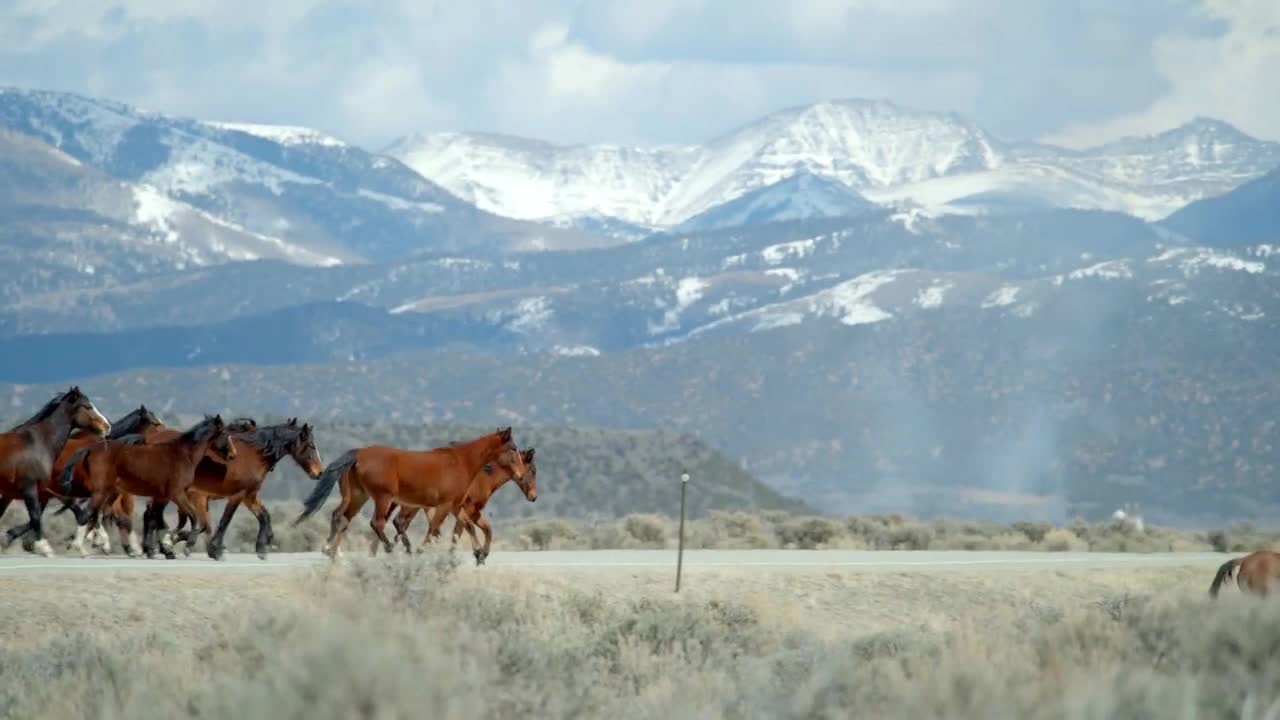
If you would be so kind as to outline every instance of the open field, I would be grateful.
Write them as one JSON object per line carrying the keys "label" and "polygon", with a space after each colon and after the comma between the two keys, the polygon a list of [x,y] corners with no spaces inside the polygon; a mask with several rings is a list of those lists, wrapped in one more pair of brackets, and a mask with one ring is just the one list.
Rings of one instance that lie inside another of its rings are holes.
{"label": "open field", "polygon": [[[719,560],[760,556],[761,564],[716,564],[717,553],[691,554],[680,595],[671,593],[672,569],[637,562],[653,553],[505,553],[478,569],[463,553],[365,558],[353,553],[334,566],[301,558],[131,561],[137,571],[45,574],[0,572],[8,621],[0,626],[0,716],[60,718],[263,717],[297,718],[404,717],[426,713],[435,718],[576,717],[650,718],[955,717],[1093,718],[1098,717],[1274,717],[1280,679],[1270,668],[1280,644],[1280,605],[1241,596],[1231,585],[1213,605],[1204,593],[1223,555],[1090,556],[1080,565],[1012,553],[718,553]],[[981,561],[1006,556],[1016,562],[983,566],[955,564],[964,557]],[[106,565],[121,561],[56,559],[45,564]],[[285,564],[290,570],[266,576],[249,568]]]}
{"label": "open field", "polygon": [[[961,520],[923,520],[896,514],[871,514],[840,517],[776,511],[711,511],[686,523],[686,548],[723,550],[746,549],[931,550],[1141,553],[1164,552],[1242,552],[1271,547],[1280,550],[1280,531],[1242,523],[1227,528],[1198,530],[1151,526],[1140,528],[1125,522],[1075,522],[1059,525],[1031,521],[1004,523]],[[522,550],[675,549],[678,522],[661,514],[633,513],[612,519],[588,520],[553,517],[517,518],[486,510],[494,529],[494,553]],[[301,510],[300,502],[281,501],[267,502],[276,538],[273,552],[314,552],[322,549],[329,530],[329,514],[336,503],[334,499],[297,527],[290,526]],[[253,552],[258,521],[242,508],[226,533],[227,552]],[[74,528],[71,512],[54,516],[55,502],[44,515],[48,536],[56,551],[63,555]],[[363,551],[368,538],[370,509],[366,507],[348,532],[344,548]],[[15,504],[0,521],[0,530],[27,522],[25,510]],[[408,532],[415,547],[421,542],[427,522],[421,512]],[[211,502],[211,523],[216,524],[223,510],[223,501]],[[122,554],[117,533],[111,532],[112,553]],[[171,529],[176,526],[176,512],[171,506],[166,517]],[[454,520],[447,519],[441,529],[446,538],[452,532]],[[499,494],[520,495],[515,487],[500,489]],[[141,529],[141,509],[135,513],[135,527]],[[202,538],[193,552],[205,552]],[[463,535],[459,547],[470,547]]]}

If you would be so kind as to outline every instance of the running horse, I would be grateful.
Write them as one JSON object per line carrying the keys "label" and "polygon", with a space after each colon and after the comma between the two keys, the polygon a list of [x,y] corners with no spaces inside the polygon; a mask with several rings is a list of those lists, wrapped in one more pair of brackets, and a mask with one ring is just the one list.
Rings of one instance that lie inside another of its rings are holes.
{"label": "running horse", "polygon": [[[101,438],[111,430],[111,424],[77,386],[73,386],[67,392],[56,395],[29,419],[0,434],[0,495],[6,497],[21,496],[28,512],[30,529],[34,536],[33,550],[47,557],[54,554],[51,546],[44,537],[39,487],[49,480],[55,460],[74,430],[83,430]],[[0,539],[0,544],[7,545],[6,539]]]}
{"label": "running horse", "polygon": [[[262,559],[266,559],[268,546],[274,542],[269,513],[257,496],[266,478],[284,457],[291,457],[313,480],[320,477],[324,467],[315,443],[313,427],[308,424],[298,425],[296,417],[281,424],[233,434],[238,450],[236,458],[225,465],[206,458],[197,465],[191,491],[195,505],[207,515],[210,498],[226,499],[227,503],[217,529],[206,545],[210,558],[222,559],[224,547],[224,536],[239,505],[243,503],[258,518],[259,526],[254,552]],[[194,527],[194,518],[181,511],[175,533],[185,542],[184,549],[189,554],[191,543],[183,527],[189,519]],[[156,514],[164,513],[161,507]]]}
{"label": "running horse", "polygon": [[[456,544],[464,527],[470,537],[477,566],[483,565],[491,551],[492,529],[482,513],[488,501],[514,475],[507,469],[486,465],[474,477],[458,510],[454,512],[455,522],[451,541]],[[528,448],[521,453],[527,471],[523,479],[515,481],[529,503],[537,501],[536,465],[534,460],[535,448]],[[406,551],[412,551],[407,532],[420,507],[401,507],[393,523],[397,533],[397,540],[401,541]],[[483,547],[479,545],[475,532],[478,525],[485,536]],[[429,528],[423,539],[423,546],[431,540]]]}
{"label": "running horse", "polygon": [[[53,514],[58,515],[69,507],[76,512],[77,526],[76,534],[69,543],[68,549],[78,551],[82,556],[86,554],[83,544],[85,537],[84,515],[77,506],[71,504],[71,498],[76,497],[75,488],[64,488],[61,481],[62,471],[71,459],[81,449],[98,442],[102,439],[92,433],[78,430],[71,434],[54,462],[50,476],[39,488],[39,502],[43,512],[49,500],[56,498],[63,501],[63,507]],[[111,424],[111,428],[105,437],[110,440],[133,434],[147,435],[159,428],[164,428],[161,422],[144,404]],[[109,552],[109,539],[96,527],[89,536],[95,546],[104,548],[104,552]],[[7,542],[11,543],[31,530],[31,522],[10,529],[7,534]],[[0,498],[0,515],[2,515],[12,497]],[[122,532],[122,539],[128,552],[130,548],[129,538]],[[87,494],[80,488],[82,496]]]}
{"label": "running horse", "polygon": [[[121,492],[173,502],[181,509],[197,518],[196,536],[209,531],[208,515],[194,505],[190,491],[198,464],[207,453],[223,463],[229,463],[237,457],[235,445],[220,414],[204,419],[185,431],[149,442],[136,435],[91,446],[84,457],[66,469],[72,473],[81,465],[87,466],[88,474],[86,485],[92,492],[88,522],[95,522]],[[143,516],[143,550],[147,557],[154,557],[158,535],[164,523],[149,507]],[[166,547],[163,552],[168,559],[175,558],[171,548]]]}
{"label": "running horse", "polygon": [[352,519],[370,498],[375,505],[371,526],[375,537],[371,543],[371,553],[376,555],[379,541],[388,553],[394,549],[384,529],[393,503],[409,506],[437,508],[430,520],[429,536],[437,536],[443,519],[458,510],[475,475],[487,464],[507,469],[516,480],[522,480],[526,472],[522,456],[512,439],[512,429],[508,427],[454,445],[423,451],[408,450],[384,446],[368,446],[348,451],[327,466],[313,491],[304,503],[304,510],[293,523],[294,527],[317,511],[331,493],[335,485],[341,484],[341,501],[331,516],[331,530],[325,554],[337,559],[343,537]]}
{"label": "running horse", "polygon": [[1241,591],[1248,591],[1264,597],[1270,594],[1273,590],[1280,589],[1280,553],[1269,550],[1259,550],[1243,557],[1232,559],[1220,566],[1212,582],[1209,592],[1210,596],[1216,598],[1223,583],[1235,573],[1237,585]]}
{"label": "running horse", "polygon": [[[101,474],[95,479],[88,470],[93,464],[92,455],[109,451],[109,447],[101,442],[71,452],[65,461],[59,458],[60,468],[56,469],[60,476],[56,485],[64,493],[63,506],[53,514],[58,515],[69,509],[75,513],[77,524],[77,538],[83,536],[89,524],[89,508],[94,490],[93,484],[113,484],[113,479]],[[126,552],[131,557],[137,554],[139,543],[133,529],[133,517],[136,505],[135,495],[117,489],[117,493],[102,519],[110,520],[117,528]],[[148,417],[139,418],[136,433],[123,433],[111,439],[131,444],[147,444],[179,437],[183,431],[166,426],[156,417],[148,412]],[[237,418],[226,425],[226,433],[251,432],[257,427],[253,418]],[[91,542],[109,552],[107,537],[100,521],[87,531]],[[223,462],[211,446],[205,451],[204,459],[216,462]],[[173,542],[166,533],[160,540],[160,544],[168,554],[172,549]],[[161,513],[157,530],[167,530]],[[73,498],[81,501],[79,506]],[[143,405],[139,411],[146,411]]]}

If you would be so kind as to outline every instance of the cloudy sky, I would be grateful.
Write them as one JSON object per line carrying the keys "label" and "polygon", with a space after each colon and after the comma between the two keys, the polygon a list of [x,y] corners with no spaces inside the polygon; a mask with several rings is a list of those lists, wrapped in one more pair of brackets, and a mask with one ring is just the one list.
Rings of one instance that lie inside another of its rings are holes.
{"label": "cloudy sky", "polygon": [[1256,136],[1280,140],[1280,0],[380,0],[376,2],[301,0],[6,0],[0,4],[0,84],[58,89],[117,99],[157,111],[211,119],[309,125],[376,149],[412,130],[484,130],[531,136],[559,142],[701,142],[776,109],[828,98],[883,97],[908,106],[960,112],[1003,138],[1048,140],[1075,146],[1168,128],[1197,115],[1217,116]]}

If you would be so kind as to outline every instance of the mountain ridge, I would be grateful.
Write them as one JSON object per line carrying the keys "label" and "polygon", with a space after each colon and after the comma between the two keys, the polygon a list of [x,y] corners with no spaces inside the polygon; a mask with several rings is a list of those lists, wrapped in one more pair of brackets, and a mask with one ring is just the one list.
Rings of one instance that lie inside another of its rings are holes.
{"label": "mountain ridge", "polygon": [[[918,110],[888,101],[853,98],[786,107],[697,144],[632,147],[614,144],[561,145],[496,133],[413,133],[390,144],[383,150],[452,192],[498,214],[539,221],[555,217],[606,217],[633,223],[671,226],[801,171],[833,179],[888,207],[915,204],[952,211],[950,203],[984,191],[965,184],[991,185],[1017,192],[1035,184],[1036,170],[1064,176],[1061,181],[1080,188],[1051,193],[1059,206],[1123,211],[1152,221],[1200,197],[1219,194],[1280,164],[1280,143],[1258,140],[1221,121],[1201,118],[1153,135],[1120,139],[1081,150],[999,140],[957,113]],[[1223,142],[1208,145],[1193,179],[1173,182],[1188,165],[1175,162],[1179,149],[1168,144],[1185,137],[1216,133]],[[1164,154],[1134,159],[1127,154],[1154,148]],[[1140,180],[1143,162],[1158,167]],[[608,182],[614,175],[628,179],[623,184]]]}

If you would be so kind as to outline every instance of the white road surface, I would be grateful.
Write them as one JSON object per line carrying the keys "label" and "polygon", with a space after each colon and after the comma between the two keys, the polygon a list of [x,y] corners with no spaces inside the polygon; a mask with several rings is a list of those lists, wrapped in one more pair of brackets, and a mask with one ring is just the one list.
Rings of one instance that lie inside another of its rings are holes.
{"label": "white road surface", "polygon": [[[1092,553],[981,551],[718,550],[693,550],[684,552],[685,572],[707,569],[840,570],[863,572],[923,572],[970,569],[1001,570],[1193,566],[1215,567],[1234,555],[1215,553]],[[0,556],[0,584],[6,577],[40,575],[73,575],[141,573],[173,573],[191,575],[247,574],[284,574],[320,567],[329,560],[319,553],[277,553],[262,561],[252,554],[229,554],[221,562],[193,552],[189,558],[147,560],[110,556],[44,558],[14,549]],[[535,571],[584,572],[612,569],[675,570],[677,555],[674,550],[599,550],[591,551],[497,551],[488,558],[486,567]],[[475,569],[469,550],[458,549],[463,569]],[[346,557],[358,557],[361,551],[354,549]]]}

